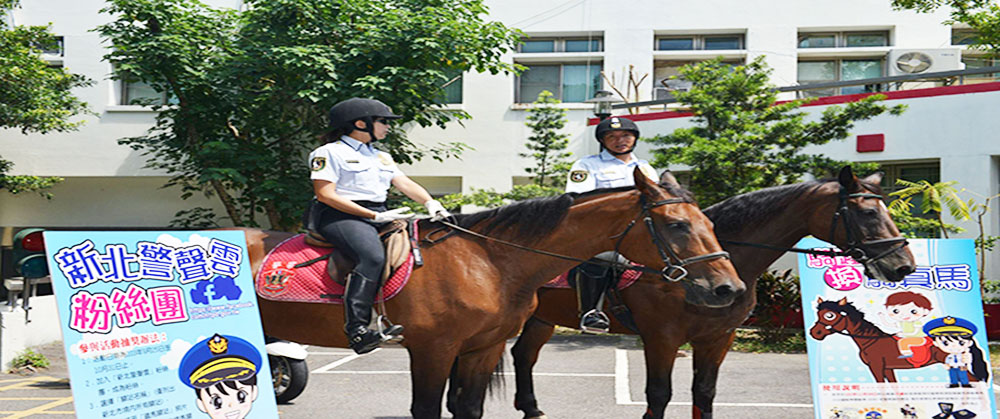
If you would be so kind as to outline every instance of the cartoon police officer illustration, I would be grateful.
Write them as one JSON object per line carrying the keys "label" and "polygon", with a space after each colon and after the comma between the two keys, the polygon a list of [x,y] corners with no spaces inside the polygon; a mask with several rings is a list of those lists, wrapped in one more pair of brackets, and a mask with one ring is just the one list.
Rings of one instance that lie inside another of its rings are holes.
{"label": "cartoon police officer illustration", "polygon": [[960,318],[949,316],[935,319],[925,324],[923,328],[924,332],[931,338],[934,345],[947,354],[944,363],[949,372],[949,388],[964,387],[972,387],[969,381],[969,374],[984,382],[988,377],[989,373],[982,351],[978,346],[973,336],[978,329],[970,321]]}
{"label": "cartoon police officer illustration", "polygon": [[258,394],[256,376],[261,366],[261,355],[253,345],[239,337],[216,334],[197,343],[184,355],[179,368],[179,377],[182,382],[195,390],[198,408],[213,419],[241,419],[247,417]]}

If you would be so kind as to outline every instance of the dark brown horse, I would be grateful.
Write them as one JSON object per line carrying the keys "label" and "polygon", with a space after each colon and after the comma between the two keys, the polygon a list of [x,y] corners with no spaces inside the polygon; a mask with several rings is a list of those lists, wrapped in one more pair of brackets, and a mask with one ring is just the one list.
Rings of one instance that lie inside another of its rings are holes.
{"label": "dark brown horse", "polygon": [[[402,344],[409,351],[412,386],[411,413],[416,418],[440,418],[442,394],[451,371],[464,390],[452,404],[456,418],[481,418],[483,401],[490,378],[501,357],[506,339],[514,337],[537,305],[536,291],[552,278],[574,266],[577,262],[531,252],[461,232],[423,249],[424,266],[414,271],[407,286],[385,305],[388,316],[406,327]],[[660,258],[655,241],[688,258],[722,251],[708,220],[678,185],[657,186],[636,169],[634,175],[637,186],[521,202],[485,212],[456,216],[457,225],[500,239],[575,258],[584,258],[618,247],[624,256],[653,269],[666,269],[671,263]],[[259,299],[264,331],[269,336],[312,345],[346,347],[342,305],[277,302]],[[746,289],[732,265],[725,257],[698,260],[686,266],[689,274],[682,283],[690,300],[714,306],[727,306]],[[267,250],[289,235],[248,230],[248,242],[253,269],[256,273]],[[419,225],[422,239],[439,225],[422,220]],[[649,218],[649,231],[643,223]],[[661,274],[656,281],[665,282]]]}
{"label": "dark brown horse", "polygon": [[[938,363],[944,363],[948,354],[933,345],[929,346],[930,360],[922,365],[915,366],[906,359],[900,359],[901,353],[894,336],[885,332],[864,318],[864,314],[844,298],[838,301],[826,301],[819,297],[817,304],[817,322],[808,330],[813,339],[822,340],[828,336],[838,334],[850,337],[858,347],[860,360],[868,366],[876,382],[897,382],[894,370],[919,368]],[[982,381],[988,377],[988,369],[985,363],[982,352],[976,345],[969,349],[973,356],[973,368],[968,378],[973,381]]]}
{"label": "dark brown horse", "polygon": [[[883,203],[870,192],[879,193],[880,174],[860,180],[846,166],[836,181],[810,182],[766,189],[734,197],[706,209],[705,213],[714,221],[717,236],[731,254],[732,260],[748,289],[730,306],[718,308],[700,307],[685,303],[680,290],[659,282],[642,280],[622,291],[621,297],[631,311],[643,341],[647,376],[646,389],[647,411],[643,418],[662,418],[671,396],[671,373],[678,347],[688,341],[694,348],[693,418],[710,419],[719,368],[732,342],[736,328],[741,325],[754,307],[756,278],[790,247],[809,234],[847,249],[850,240],[878,259],[866,261],[866,272],[880,279],[897,281],[913,271],[915,263],[909,250],[890,239],[900,236]],[[517,375],[516,408],[525,412],[525,418],[543,418],[534,395],[531,371],[542,345],[551,337],[555,325],[577,327],[575,294],[572,290],[543,288],[539,292],[539,307],[524,327],[512,351]],[[771,245],[775,249],[726,244],[726,241],[749,242]],[[633,333],[616,321],[612,321],[612,333]],[[842,207],[844,212],[831,238],[834,216]],[[872,244],[875,239],[891,240]]]}

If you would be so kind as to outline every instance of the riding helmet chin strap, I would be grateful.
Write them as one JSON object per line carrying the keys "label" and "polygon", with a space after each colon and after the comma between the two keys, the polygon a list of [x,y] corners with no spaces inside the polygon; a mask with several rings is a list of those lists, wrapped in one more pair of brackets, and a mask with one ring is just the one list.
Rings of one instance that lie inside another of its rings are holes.
{"label": "riding helmet chin strap", "polygon": [[374,143],[378,140],[374,134],[374,119],[370,116],[366,116],[358,120],[365,122],[366,128],[360,130],[367,133],[368,133],[370,137],[370,143]]}

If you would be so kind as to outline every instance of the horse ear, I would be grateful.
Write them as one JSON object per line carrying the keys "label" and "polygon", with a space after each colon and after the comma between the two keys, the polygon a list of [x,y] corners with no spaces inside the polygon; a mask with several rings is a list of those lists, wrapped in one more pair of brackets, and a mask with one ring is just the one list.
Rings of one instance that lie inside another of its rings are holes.
{"label": "horse ear", "polygon": [[665,170],[661,175],[659,181],[660,185],[668,185],[679,188],[679,183],[670,170]]}
{"label": "horse ear", "polygon": [[848,304],[846,297],[843,297],[842,299],[838,301],[838,305],[844,306],[844,305]]}
{"label": "horse ear", "polygon": [[637,165],[633,172],[634,183],[637,189],[643,194],[652,197],[658,197],[663,194],[657,185],[642,172]]}
{"label": "horse ear", "polygon": [[880,184],[884,176],[884,172],[876,172],[862,179],[866,182],[878,185],[879,184]]}
{"label": "horse ear", "polygon": [[821,298],[823,297],[817,297],[817,304],[820,304],[824,302],[825,301]]}
{"label": "horse ear", "polygon": [[858,178],[854,174],[850,165],[845,165],[841,170],[838,176],[838,180],[841,186],[848,190],[855,190],[858,186]]}

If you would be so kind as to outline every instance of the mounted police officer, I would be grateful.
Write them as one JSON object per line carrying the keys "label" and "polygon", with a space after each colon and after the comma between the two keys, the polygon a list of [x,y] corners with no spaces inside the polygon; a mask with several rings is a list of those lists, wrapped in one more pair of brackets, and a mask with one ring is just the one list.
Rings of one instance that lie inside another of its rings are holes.
{"label": "mounted police officer", "polygon": [[385,341],[401,334],[404,328],[400,325],[394,325],[382,333],[369,329],[373,305],[380,283],[380,277],[385,261],[384,248],[378,236],[378,227],[385,223],[412,217],[409,208],[387,209],[385,202],[390,184],[408,197],[422,203],[435,221],[450,216],[441,204],[432,198],[426,190],[402,173],[388,153],[379,151],[372,146],[376,141],[384,139],[388,132],[390,121],[401,118],[382,102],[374,99],[353,98],[335,104],[329,111],[329,124],[332,131],[325,136],[328,142],[314,150],[309,157],[315,199],[310,210],[310,226],[357,264],[349,275],[344,295],[345,315],[345,329],[351,349],[360,354],[369,352]]}
{"label": "mounted police officer", "polygon": [[[586,192],[596,189],[629,186],[634,186],[633,170],[637,167],[648,177],[654,181],[658,178],[655,171],[647,161],[636,158],[633,153],[639,134],[638,128],[634,122],[624,117],[613,116],[600,122],[595,129],[595,136],[601,147],[600,153],[586,157],[575,162],[570,170],[566,186],[566,192]],[[581,319],[580,327],[584,332],[595,333],[607,333],[610,325],[609,319],[601,310],[605,290],[616,280],[617,271],[606,266],[584,263],[571,270],[570,278],[575,278]],[[594,257],[594,259],[624,263],[629,262],[616,252],[604,252]]]}

